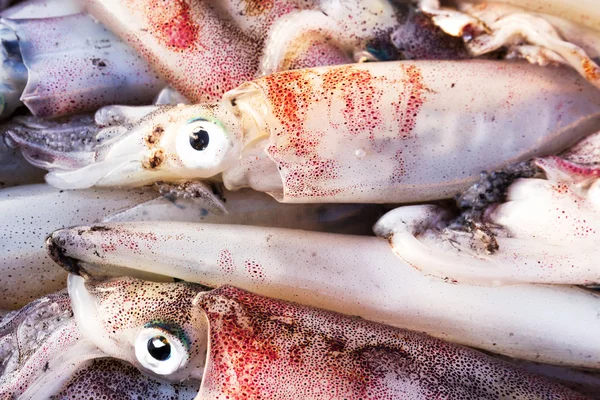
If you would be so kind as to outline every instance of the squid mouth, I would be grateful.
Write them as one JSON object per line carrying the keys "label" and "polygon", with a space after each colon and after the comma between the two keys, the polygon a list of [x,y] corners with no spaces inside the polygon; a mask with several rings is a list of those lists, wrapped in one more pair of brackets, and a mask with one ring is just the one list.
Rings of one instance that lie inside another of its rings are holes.
{"label": "squid mouth", "polygon": [[[490,174],[459,197],[460,214],[438,205],[427,205],[400,207],[387,214],[373,227],[377,235],[387,238],[396,254],[408,263],[426,274],[449,281],[479,285],[496,285],[528,283],[593,285],[600,282],[600,268],[597,264],[599,253],[596,239],[600,227],[600,170],[557,157],[547,157],[513,167],[512,171]],[[503,180],[504,187],[495,188],[494,184]],[[480,201],[491,194],[490,203]]]}

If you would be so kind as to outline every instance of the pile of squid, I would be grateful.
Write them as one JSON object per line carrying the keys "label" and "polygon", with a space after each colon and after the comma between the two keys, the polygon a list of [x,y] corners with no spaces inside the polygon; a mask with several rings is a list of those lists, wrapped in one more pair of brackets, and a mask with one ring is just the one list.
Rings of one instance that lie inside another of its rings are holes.
{"label": "pile of squid", "polygon": [[0,2],[0,395],[2,399],[453,399],[600,399],[600,27],[600,9],[594,0],[404,0],[26,0]]}

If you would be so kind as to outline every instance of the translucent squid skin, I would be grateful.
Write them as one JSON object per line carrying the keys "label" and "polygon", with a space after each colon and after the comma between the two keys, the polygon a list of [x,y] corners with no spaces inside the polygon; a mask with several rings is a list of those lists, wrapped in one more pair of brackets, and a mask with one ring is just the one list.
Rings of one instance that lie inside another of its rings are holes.
{"label": "translucent squid skin", "polygon": [[74,14],[51,18],[4,20],[1,22],[12,29],[18,37],[18,44],[23,63],[27,69],[26,79],[27,83],[19,99],[36,117],[53,118],[71,114],[88,112],[108,104],[146,104],[151,102],[153,98],[165,84],[157,75],[143,58],[138,55],[135,50],[123,42],[102,25],[86,14]]}
{"label": "translucent squid skin", "polygon": [[96,347],[87,342],[82,342],[80,333],[73,316],[68,295],[63,291],[37,300],[0,321],[0,399],[37,399],[48,398],[64,381],[69,379],[74,371],[88,360],[102,355]]}
{"label": "translucent squid skin", "polygon": [[600,296],[574,287],[557,285],[551,286],[524,284],[492,287],[456,284],[425,275],[393,253],[386,240],[374,237],[249,226],[159,222],[123,222],[70,228],[54,232],[46,242],[54,261],[86,276],[123,275],[142,277],[146,274],[165,275],[214,287],[231,285],[259,294],[352,315],[429,334],[442,339],[508,356],[540,362],[594,368],[599,368],[600,343],[595,339],[600,333],[600,321],[597,317]]}
{"label": "translucent squid skin", "polygon": [[[289,398],[318,399],[395,399],[400,398],[427,399],[445,396],[452,398],[487,398],[514,397],[528,399],[580,399],[584,397],[553,383],[477,352],[435,339],[426,335],[260,296],[229,286],[205,292],[203,287],[186,283],[160,284],[125,278],[96,283],[85,283],[82,277],[70,276],[69,286],[75,317],[86,339],[95,343],[110,356],[125,359],[152,373],[167,379],[182,380],[202,374],[202,383],[196,399]],[[158,340],[169,345],[169,359],[154,348]]]}
{"label": "translucent squid skin", "polygon": [[218,100],[227,91],[259,75],[293,67],[308,67],[352,62],[354,51],[363,50],[369,40],[389,39],[391,31],[397,24],[397,12],[387,0],[343,2],[336,0],[276,0],[272,1],[236,0],[221,1],[213,0],[179,0],[166,3],[154,0],[86,0],[87,10],[140,52],[169,83],[193,102]]}
{"label": "translucent squid skin", "polygon": [[220,103],[164,108],[141,119],[133,119],[118,127],[119,133],[87,154],[75,167],[65,168],[72,156],[67,153],[57,156],[55,165],[45,164],[52,172],[45,177],[48,183],[61,188],[81,188],[93,186],[140,186],[158,181],[179,182],[221,177],[228,190],[248,187],[268,193],[283,202],[345,202],[390,203],[422,201],[450,197],[467,188],[483,170],[494,170],[510,163],[560,151],[584,136],[597,130],[600,123],[600,92],[570,69],[537,67],[528,64],[470,60],[466,61],[413,61],[356,64],[280,72],[246,83],[226,94]]}

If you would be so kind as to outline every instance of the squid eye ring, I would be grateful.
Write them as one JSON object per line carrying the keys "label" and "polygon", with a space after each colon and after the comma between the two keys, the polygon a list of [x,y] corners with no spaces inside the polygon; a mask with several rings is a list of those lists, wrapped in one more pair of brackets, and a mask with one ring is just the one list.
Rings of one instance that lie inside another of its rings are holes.
{"label": "squid eye ring", "polygon": [[202,118],[194,118],[189,120],[182,126],[178,130],[175,143],[176,150],[179,157],[184,166],[191,169],[198,169],[211,171],[219,169],[233,144],[225,128],[218,120]]}

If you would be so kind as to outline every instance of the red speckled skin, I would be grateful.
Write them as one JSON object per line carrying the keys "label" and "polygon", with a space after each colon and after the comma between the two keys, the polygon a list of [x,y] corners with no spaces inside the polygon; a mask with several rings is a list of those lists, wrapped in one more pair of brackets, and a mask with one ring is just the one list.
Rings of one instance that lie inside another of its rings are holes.
{"label": "red speckled skin", "polygon": [[[498,169],[511,162],[527,159],[538,154],[550,154],[573,143],[577,139],[596,130],[600,114],[598,91],[569,70],[541,68],[521,63],[505,63],[477,60],[460,62],[413,61],[352,64],[278,72],[244,84],[224,95],[225,101],[248,102],[248,107],[263,103],[268,111],[263,112],[266,129],[270,135],[264,150],[277,167],[282,181],[282,191],[264,190],[282,202],[414,202],[451,197],[465,188],[483,170]],[[224,173],[224,182],[227,188],[237,187],[236,175]],[[568,111],[554,112],[555,108],[569,103]],[[589,101],[581,101],[584,92],[592,96]],[[558,83],[559,75],[568,78],[562,83]],[[521,79],[528,79],[529,85],[521,85]]]}
{"label": "red speckled skin", "polygon": [[154,0],[96,1],[91,0],[88,7],[93,15],[99,19],[140,52],[167,81],[193,102],[217,100],[224,92],[253,76],[257,68],[258,59],[255,53],[256,43],[246,36],[229,21],[219,18],[219,11],[204,1],[181,0],[166,2]]}
{"label": "red speckled skin", "polygon": [[472,350],[464,348],[417,333],[377,324],[367,321],[259,296],[233,287],[226,286],[199,296],[198,304],[207,314],[210,326],[210,350],[201,390],[197,398],[202,400],[223,399],[487,399],[509,398],[530,399],[583,399],[583,397],[555,384]]}
{"label": "red speckled skin", "polygon": [[[87,0],[87,7],[89,11],[140,52],[170,84],[194,102],[219,100],[223,93],[256,76],[265,41],[271,27],[278,18],[295,11],[315,9],[320,2],[315,0],[266,1],[236,0],[226,1],[194,0],[179,0],[167,2],[155,0]],[[347,54],[342,54],[333,44],[317,42],[309,45],[303,53],[298,55],[298,60],[291,60],[289,65],[294,68],[351,62]],[[355,25],[361,25],[361,16],[356,16]],[[379,27],[375,27],[372,34],[379,34]]]}

